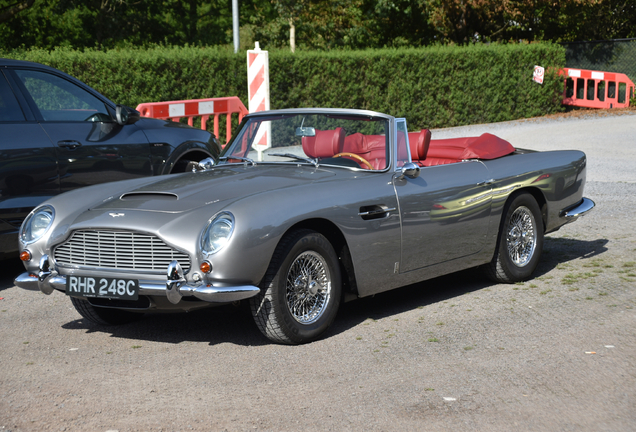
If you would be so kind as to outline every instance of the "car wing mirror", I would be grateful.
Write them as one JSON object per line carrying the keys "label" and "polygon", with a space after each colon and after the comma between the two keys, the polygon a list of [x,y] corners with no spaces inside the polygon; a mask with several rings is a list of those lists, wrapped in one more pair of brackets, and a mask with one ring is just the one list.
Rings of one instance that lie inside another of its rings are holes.
{"label": "car wing mirror", "polygon": [[204,171],[212,169],[216,164],[215,160],[213,158],[209,157],[202,160],[197,164],[193,166],[192,171],[195,172]]}
{"label": "car wing mirror", "polygon": [[412,162],[407,162],[401,167],[396,171],[398,175],[398,179],[402,180],[404,177],[408,177],[412,179],[417,178],[420,174],[420,167],[416,164]]}
{"label": "car wing mirror", "polygon": [[123,126],[127,124],[132,124],[136,122],[140,119],[140,114],[138,111],[126,106],[117,104],[116,109],[116,121],[119,125]]}

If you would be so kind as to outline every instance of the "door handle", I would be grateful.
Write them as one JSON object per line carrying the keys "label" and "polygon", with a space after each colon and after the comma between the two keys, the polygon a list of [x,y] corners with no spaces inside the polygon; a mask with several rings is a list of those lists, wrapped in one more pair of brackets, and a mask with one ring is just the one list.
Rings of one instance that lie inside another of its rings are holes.
{"label": "door handle", "polygon": [[79,142],[74,140],[61,140],[63,141],[58,141],[57,145],[60,147],[65,148],[72,150],[73,150],[83,145]]}
{"label": "door handle", "polygon": [[494,179],[489,179],[491,180],[487,180],[477,183],[477,186],[489,186],[496,182],[495,181]]}
{"label": "door handle", "polygon": [[371,206],[367,206],[361,207],[358,214],[363,220],[367,220],[376,219],[387,217],[390,212],[396,210],[396,208],[389,208],[383,205],[373,205]]}

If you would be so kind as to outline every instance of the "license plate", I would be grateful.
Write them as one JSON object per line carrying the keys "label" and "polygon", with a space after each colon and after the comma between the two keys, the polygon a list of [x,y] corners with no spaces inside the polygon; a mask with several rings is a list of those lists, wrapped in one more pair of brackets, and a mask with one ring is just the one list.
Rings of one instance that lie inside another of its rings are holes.
{"label": "license plate", "polygon": [[67,276],[66,281],[66,294],[72,296],[93,297],[128,300],[138,300],[139,285],[138,280],[134,279],[102,278],[98,277],[78,276]]}

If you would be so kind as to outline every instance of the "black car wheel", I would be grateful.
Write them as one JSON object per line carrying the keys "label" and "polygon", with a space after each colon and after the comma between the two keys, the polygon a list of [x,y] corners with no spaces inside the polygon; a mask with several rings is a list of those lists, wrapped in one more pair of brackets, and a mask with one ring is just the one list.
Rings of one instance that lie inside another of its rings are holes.
{"label": "black car wheel", "polygon": [[528,279],[537,267],[542,250],[544,237],[543,226],[540,208],[532,195],[528,193],[522,193],[511,199],[505,206],[500,227],[498,242],[493,260],[486,267],[486,272],[489,277],[496,282],[511,283]]}
{"label": "black car wheel", "polygon": [[310,342],[318,338],[334,320],[340,303],[341,289],[341,277],[338,258],[332,246],[324,236],[311,230],[297,230],[286,235],[281,241],[276,249],[267,272],[261,285],[261,293],[250,300],[251,310],[256,323],[261,332],[272,341],[287,344],[298,344]]}
{"label": "black car wheel", "polygon": [[72,304],[80,315],[93,323],[101,325],[117,325],[124,324],[138,320],[142,318],[143,313],[139,313],[116,309],[98,307],[91,305],[88,301],[73,297],[71,297]]}

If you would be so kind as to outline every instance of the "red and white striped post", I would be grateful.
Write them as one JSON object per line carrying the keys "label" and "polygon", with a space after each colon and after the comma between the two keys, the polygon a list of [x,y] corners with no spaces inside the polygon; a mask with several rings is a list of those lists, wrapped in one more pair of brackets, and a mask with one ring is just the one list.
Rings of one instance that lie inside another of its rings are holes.
{"label": "red and white striped post", "polygon": [[[260,49],[258,42],[255,42],[255,50],[247,50],[248,82],[248,95],[249,99],[248,108],[250,113],[268,110],[270,109],[269,84],[269,71],[268,52]],[[271,146],[271,124],[268,120],[260,128],[255,140],[255,147],[258,152],[258,160],[262,160],[262,152]]]}

